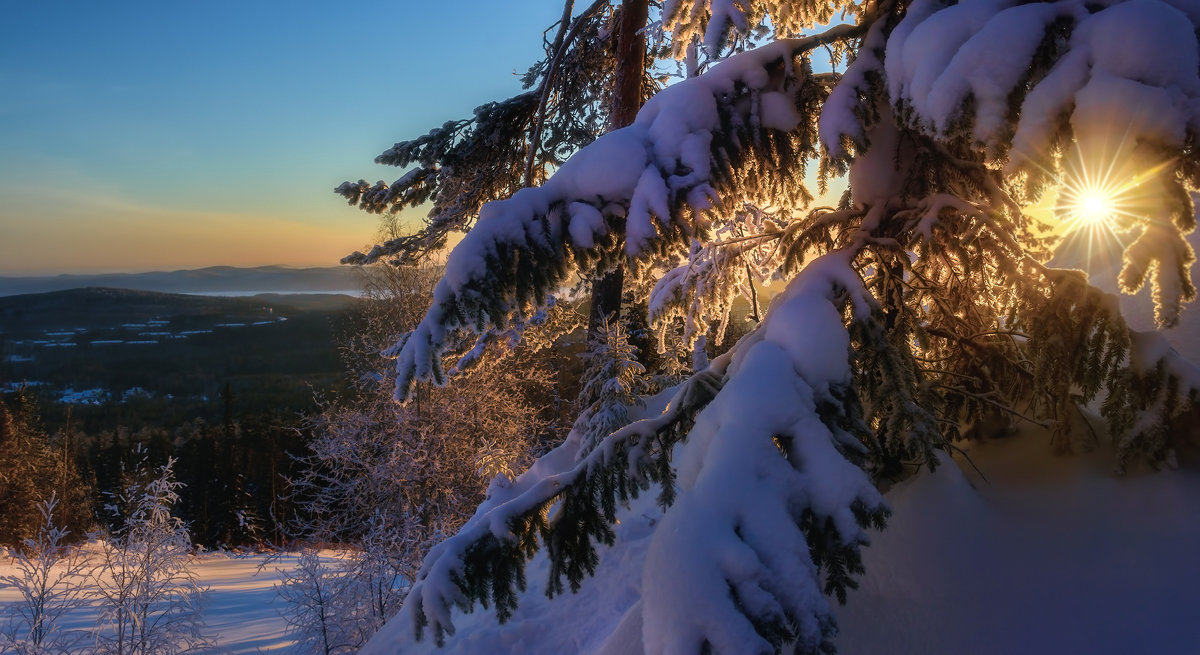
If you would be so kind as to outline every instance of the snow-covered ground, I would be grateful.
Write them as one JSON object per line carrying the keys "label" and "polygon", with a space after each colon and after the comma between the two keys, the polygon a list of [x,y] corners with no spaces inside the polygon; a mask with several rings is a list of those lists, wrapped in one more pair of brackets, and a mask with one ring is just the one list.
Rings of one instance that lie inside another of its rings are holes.
{"label": "snow-covered ground", "polygon": [[[874,534],[861,586],[837,612],[841,627],[839,650],[846,655],[893,654],[1186,653],[1200,648],[1200,563],[1200,453],[1184,452],[1180,470],[1134,472],[1122,479],[1111,475],[1112,453],[1106,448],[1068,457],[1052,457],[1047,435],[1029,430],[1019,436],[975,445],[968,453],[987,478],[985,482],[964,460],[902,483],[886,493],[895,513],[886,531]],[[441,652],[427,640],[412,646],[410,625],[403,617],[390,623],[365,652],[403,653],[630,653],[640,649],[640,614],[630,611],[640,595],[639,569],[652,528],[661,515],[647,494],[622,516],[616,547],[604,550],[597,577],[588,581],[580,593],[549,600],[543,594],[547,564],[540,555],[531,566],[528,592],[512,622],[500,627],[487,609],[456,618],[458,633]],[[295,566],[296,556],[288,553],[260,569],[266,557],[208,553],[197,557],[192,566],[201,584],[211,589],[205,623],[224,654],[295,653],[279,613],[281,602],[274,591],[283,571]],[[95,622],[92,611],[73,614],[65,628],[86,630]],[[14,590],[0,588],[0,604],[15,600]],[[0,576],[15,572],[7,559],[0,558]]]}
{"label": "snow-covered ground", "polygon": [[972,653],[977,655],[1019,653],[1195,653],[1200,647],[1200,466],[1192,452],[1181,469],[1158,472],[1140,471],[1119,479],[1111,474],[1113,455],[1107,448],[1069,457],[1051,457],[1047,435],[1028,432],[1018,437],[980,444],[970,450],[971,457],[988,478],[986,482],[969,467],[946,467],[898,486],[886,496],[896,512],[890,526],[875,538],[865,557],[866,572],[861,587],[838,612],[841,625],[839,644],[842,653]]}
{"label": "snow-covered ground", "polygon": [[210,598],[206,615],[208,632],[214,635],[223,652],[232,655],[251,654],[263,651],[275,653],[293,653],[293,640],[285,636],[286,624],[281,616],[282,603],[274,588],[281,581],[282,572],[295,568],[297,555],[287,554],[259,569],[263,562],[264,556],[238,557],[215,553],[199,556],[194,570],[201,585],[209,588]]}
{"label": "snow-covered ground", "polygon": [[[1054,457],[1046,434],[1033,431],[971,447],[969,456],[987,477],[986,482],[963,460],[897,485],[885,495],[895,511],[887,529],[873,535],[860,590],[850,592],[848,605],[837,609],[840,625],[839,652],[850,655],[897,654],[1185,653],[1200,650],[1200,501],[1200,463],[1196,453],[1184,453],[1182,469],[1158,472],[1136,471],[1120,479],[1112,474],[1113,452],[1104,446],[1076,456]],[[457,632],[440,651],[428,640],[412,645],[412,625],[403,614],[384,628],[363,653],[635,653],[641,650],[640,563],[659,512],[645,495],[616,525],[618,545],[602,551],[597,577],[586,582],[580,593],[552,600],[545,599],[546,561],[540,553],[530,566],[529,587],[514,618],[501,627],[488,609],[455,617]]]}
{"label": "snow-covered ground", "polygon": [[[205,614],[206,634],[214,638],[222,655],[248,655],[267,653],[282,655],[295,653],[294,642],[285,634],[286,624],[280,614],[282,603],[275,591],[275,586],[281,581],[282,573],[295,568],[298,555],[290,553],[279,556],[268,562],[266,554],[244,556],[216,552],[198,555],[190,565],[200,585],[210,590]],[[72,613],[62,627],[68,630],[88,630],[95,624],[96,610],[90,609]],[[0,585],[0,619],[7,619],[10,613],[7,605],[18,598],[13,588]],[[0,558],[0,576],[18,574],[8,558]],[[334,552],[322,552],[322,557],[336,557]]]}

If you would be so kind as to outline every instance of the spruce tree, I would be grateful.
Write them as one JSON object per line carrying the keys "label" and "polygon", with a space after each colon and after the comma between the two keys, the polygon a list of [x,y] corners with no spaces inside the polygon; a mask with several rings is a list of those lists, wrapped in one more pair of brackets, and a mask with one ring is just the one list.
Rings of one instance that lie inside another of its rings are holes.
{"label": "spruce tree", "polygon": [[[1114,297],[1090,285],[1085,272],[1047,266],[1053,235],[1027,208],[1046,194],[1058,194],[1060,215],[1083,214],[1072,198],[1104,190],[1098,180],[1147,192],[1102,228],[1127,234],[1121,286],[1130,293],[1149,283],[1159,327],[1170,328],[1196,293],[1187,269],[1195,257],[1182,236],[1196,227],[1192,193],[1200,187],[1200,44],[1200,6],[1173,0],[1011,2],[874,0],[858,4],[728,0],[668,0],[662,7],[663,38],[697,75],[658,91],[631,123],[584,146],[538,186],[480,206],[472,230],[452,253],[425,318],[388,351],[396,360],[396,399],[406,400],[416,380],[446,381],[446,364],[532,319],[575,274],[621,265],[637,279],[659,279],[650,312],[663,329],[682,319],[691,343],[726,314],[720,289],[769,280],[785,283],[758,327],[679,386],[663,412],[614,430],[586,451],[578,430],[508,487],[495,490],[458,534],[432,549],[408,594],[402,620],[439,643],[453,631],[453,612],[483,603],[508,620],[526,584],[525,562],[544,548],[550,561],[547,594],[579,588],[616,535],[613,525],[630,497],[653,492],[664,512],[646,553],[639,606],[645,652],[831,652],[837,628],[826,595],[843,601],[862,571],[861,548],[890,513],[874,482],[939,461],[938,453],[977,433],[963,427],[994,413],[1054,425],[1060,446],[1077,405],[1100,399],[1123,467],[1140,460],[1156,465],[1172,460],[1171,422],[1196,403],[1200,372],[1166,346],[1161,335],[1130,330]],[[804,174],[816,161],[818,186],[845,173],[850,190],[836,207],[814,207]],[[819,72],[817,54],[847,65],[839,72]],[[770,40],[712,65],[703,62]]]}
{"label": "spruce tree", "polygon": [[23,391],[12,397],[11,408],[8,398],[0,398],[0,545],[19,548],[25,539],[36,536],[45,525],[41,506],[52,498],[56,498],[56,524],[73,534],[73,538],[82,538],[92,526],[89,503],[89,489],[79,474],[65,434],[48,435],[39,423],[34,399]]}

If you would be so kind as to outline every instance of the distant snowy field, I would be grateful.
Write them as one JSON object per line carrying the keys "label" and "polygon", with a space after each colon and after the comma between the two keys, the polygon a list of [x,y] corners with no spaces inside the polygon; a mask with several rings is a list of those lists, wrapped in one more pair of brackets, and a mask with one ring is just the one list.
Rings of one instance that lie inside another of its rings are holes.
{"label": "distant snowy field", "polygon": [[[282,602],[276,594],[275,587],[281,580],[283,572],[295,568],[298,555],[286,554],[266,564],[267,555],[244,556],[215,552],[198,555],[190,565],[201,586],[209,588],[205,633],[213,637],[218,645],[217,653],[225,655],[250,655],[260,653],[287,655],[297,654],[293,640],[285,636],[286,622],[281,618]],[[96,614],[94,610],[73,613],[63,627],[69,629],[87,630],[94,626]],[[7,619],[11,612],[5,608],[18,597],[13,588],[0,586],[0,618]],[[9,559],[0,557],[0,576],[18,574]],[[322,557],[334,558],[334,552],[322,552]]]}

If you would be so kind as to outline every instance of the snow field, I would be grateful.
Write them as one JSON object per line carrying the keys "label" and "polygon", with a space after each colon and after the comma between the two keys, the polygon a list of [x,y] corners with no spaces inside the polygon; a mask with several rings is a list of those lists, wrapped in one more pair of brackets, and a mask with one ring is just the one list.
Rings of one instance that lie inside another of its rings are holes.
{"label": "snow field", "polygon": [[[238,555],[221,552],[210,552],[195,556],[189,563],[198,585],[208,589],[205,617],[205,634],[213,637],[219,647],[213,652],[223,655],[249,655],[261,653],[288,655],[295,653],[294,640],[286,635],[286,623],[280,613],[283,609],[283,602],[276,594],[275,587],[282,579],[284,573],[295,568],[299,554],[287,553],[271,558],[267,555]],[[93,606],[69,614],[61,627],[66,630],[92,631],[99,611]],[[10,604],[19,598],[16,589],[0,584],[0,624],[6,622],[12,612]],[[20,575],[8,557],[0,557],[0,576]],[[320,552],[322,559],[334,560],[339,557],[337,551]]]}

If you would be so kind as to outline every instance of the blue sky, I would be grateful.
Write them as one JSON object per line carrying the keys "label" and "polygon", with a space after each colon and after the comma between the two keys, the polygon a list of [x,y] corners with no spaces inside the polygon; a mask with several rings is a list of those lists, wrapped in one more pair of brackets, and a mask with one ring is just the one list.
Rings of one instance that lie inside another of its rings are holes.
{"label": "blue sky", "polygon": [[327,265],[372,240],[375,218],[346,206],[331,190],[344,179],[393,180],[401,171],[371,163],[374,157],[396,141],[416,136],[448,119],[466,116],[479,103],[519,92],[518,74],[540,57],[542,31],[559,17],[561,0],[427,2],[265,2],[254,0],[71,2],[42,0],[7,4],[0,25],[0,274],[189,268],[208,265]]}

